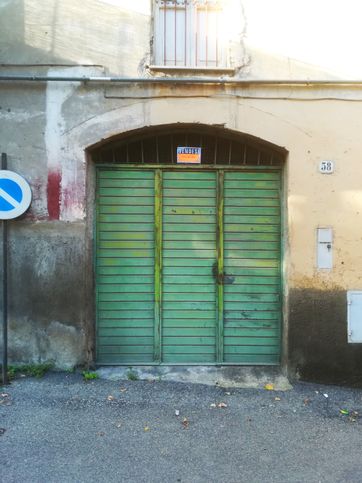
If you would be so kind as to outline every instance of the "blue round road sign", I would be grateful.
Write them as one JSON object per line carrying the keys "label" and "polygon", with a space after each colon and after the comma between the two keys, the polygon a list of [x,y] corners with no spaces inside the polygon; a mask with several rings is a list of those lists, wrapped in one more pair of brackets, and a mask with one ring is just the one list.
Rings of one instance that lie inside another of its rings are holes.
{"label": "blue round road sign", "polygon": [[0,170],[0,220],[12,219],[18,217],[26,211],[30,205],[31,201],[31,190],[29,185],[25,179],[16,173],[8,170]]}

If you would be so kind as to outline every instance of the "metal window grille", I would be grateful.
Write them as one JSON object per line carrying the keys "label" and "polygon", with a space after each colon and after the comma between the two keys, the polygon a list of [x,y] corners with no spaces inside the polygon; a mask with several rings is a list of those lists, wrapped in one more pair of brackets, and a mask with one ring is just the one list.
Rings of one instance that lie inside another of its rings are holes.
{"label": "metal window grille", "polygon": [[220,0],[156,0],[155,19],[155,59],[157,64],[168,66],[199,67],[225,67],[225,59],[221,37],[221,19],[222,9]]}
{"label": "metal window grille", "polygon": [[217,131],[200,129],[194,127],[190,129],[161,129],[156,132],[152,129],[143,133],[110,142],[94,150],[92,154],[95,161],[100,163],[123,164],[134,165],[138,164],[159,165],[177,165],[176,152],[178,146],[190,146],[202,148],[201,164],[209,166],[235,167],[246,166],[268,166],[277,167],[283,165],[285,153],[274,148],[241,135],[229,136],[223,135]]}

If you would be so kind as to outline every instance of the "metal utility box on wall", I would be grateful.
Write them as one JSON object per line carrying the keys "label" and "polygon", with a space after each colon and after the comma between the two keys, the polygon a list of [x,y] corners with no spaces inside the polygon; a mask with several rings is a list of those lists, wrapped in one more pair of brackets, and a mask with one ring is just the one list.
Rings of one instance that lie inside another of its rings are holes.
{"label": "metal utility box on wall", "polygon": [[317,269],[332,269],[333,265],[332,246],[333,239],[333,235],[332,228],[317,228]]}
{"label": "metal utility box on wall", "polygon": [[362,291],[348,291],[347,294],[348,311],[347,315],[348,325],[348,343],[362,343]]}

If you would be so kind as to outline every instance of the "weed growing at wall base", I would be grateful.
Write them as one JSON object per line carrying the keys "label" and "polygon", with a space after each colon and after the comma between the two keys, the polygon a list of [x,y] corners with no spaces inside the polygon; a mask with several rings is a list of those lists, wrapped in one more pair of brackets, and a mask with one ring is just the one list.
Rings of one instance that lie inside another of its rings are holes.
{"label": "weed growing at wall base", "polygon": [[87,381],[94,380],[99,378],[99,376],[96,372],[88,371],[84,371],[83,370],[82,375],[85,381]]}
{"label": "weed growing at wall base", "polygon": [[130,369],[127,373],[127,379],[131,381],[135,381],[139,380],[139,376],[138,375],[135,371],[131,370]]}
{"label": "weed growing at wall base", "polygon": [[[8,379],[11,380],[17,377],[22,376],[41,378],[50,370],[54,367],[54,362],[44,362],[46,363],[34,364],[30,364],[18,365],[14,366],[12,365],[8,367]],[[0,378],[0,382],[2,382],[1,376]]]}

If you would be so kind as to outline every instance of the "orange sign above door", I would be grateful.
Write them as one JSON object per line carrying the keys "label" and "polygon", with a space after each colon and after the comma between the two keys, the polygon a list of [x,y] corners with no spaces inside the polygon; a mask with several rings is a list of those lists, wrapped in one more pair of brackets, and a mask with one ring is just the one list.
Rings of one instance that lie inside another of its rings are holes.
{"label": "orange sign above door", "polygon": [[177,147],[177,163],[190,164],[201,164],[201,147]]}

